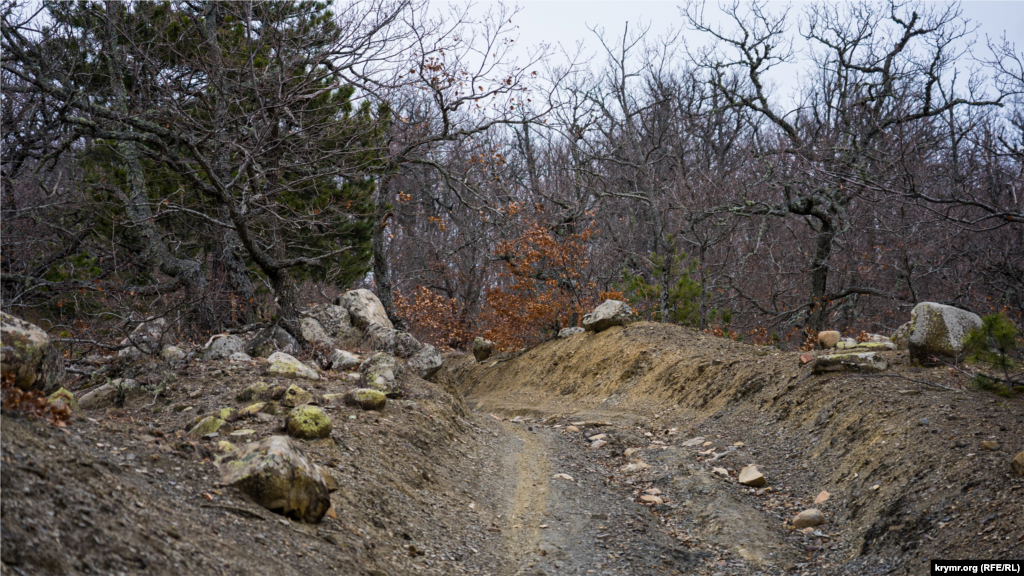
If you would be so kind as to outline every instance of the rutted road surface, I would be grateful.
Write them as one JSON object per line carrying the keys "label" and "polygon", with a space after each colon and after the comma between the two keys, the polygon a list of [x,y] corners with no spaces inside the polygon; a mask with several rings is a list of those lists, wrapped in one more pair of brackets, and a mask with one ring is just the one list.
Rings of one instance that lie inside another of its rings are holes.
{"label": "rutted road surface", "polygon": [[633,500],[633,492],[607,480],[608,472],[569,442],[559,429],[515,422],[503,422],[502,426],[509,432],[509,449],[505,458],[511,497],[503,530],[502,552],[505,557],[500,573],[509,576],[576,575],[634,575],[658,573],[671,574],[686,572],[690,557],[660,525],[657,517],[648,509]]}

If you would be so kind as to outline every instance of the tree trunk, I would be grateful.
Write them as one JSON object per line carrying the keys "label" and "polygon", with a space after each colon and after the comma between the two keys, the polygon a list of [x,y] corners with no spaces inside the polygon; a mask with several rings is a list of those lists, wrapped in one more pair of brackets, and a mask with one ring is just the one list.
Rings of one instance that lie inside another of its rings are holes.
{"label": "tree trunk", "polygon": [[394,308],[393,290],[390,270],[386,255],[386,240],[388,221],[392,215],[387,205],[387,190],[391,178],[385,177],[380,179],[376,193],[375,206],[374,226],[372,238],[373,266],[373,274],[378,296],[386,312],[396,329],[406,329],[405,323]]}
{"label": "tree trunk", "polygon": [[835,233],[832,223],[828,220],[820,220],[822,226],[818,232],[816,251],[811,266],[810,302],[808,310],[808,328],[817,332],[825,329],[828,320],[826,295],[829,266],[828,261],[831,254]]}

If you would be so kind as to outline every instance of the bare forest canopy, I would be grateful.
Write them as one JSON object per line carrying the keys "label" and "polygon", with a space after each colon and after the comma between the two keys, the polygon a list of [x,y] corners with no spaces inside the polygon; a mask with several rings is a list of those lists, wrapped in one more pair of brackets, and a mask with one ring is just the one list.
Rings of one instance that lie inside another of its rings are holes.
{"label": "bare forest canopy", "polygon": [[[1024,52],[1004,39],[985,37],[964,19],[957,3],[815,3],[792,9],[767,4],[681,5],[678,34],[655,38],[642,30],[598,38],[602,57],[590,63],[539,51],[526,61],[513,59],[517,10],[496,4],[483,16],[461,7],[439,15],[422,2],[399,0],[344,2],[4,2],[2,6],[2,284],[4,309],[42,323],[69,339],[112,341],[144,319],[166,317],[192,337],[274,321],[300,339],[300,310],[362,283],[375,289],[395,323],[440,346],[461,347],[482,333],[506,348],[533,343],[572,325],[604,297],[627,299],[643,317],[771,342],[794,343],[822,328],[887,332],[902,323],[916,302],[937,301],[984,313],[1003,310],[1020,323],[1024,303]],[[787,62],[802,68],[795,97],[772,88],[771,70]]]}

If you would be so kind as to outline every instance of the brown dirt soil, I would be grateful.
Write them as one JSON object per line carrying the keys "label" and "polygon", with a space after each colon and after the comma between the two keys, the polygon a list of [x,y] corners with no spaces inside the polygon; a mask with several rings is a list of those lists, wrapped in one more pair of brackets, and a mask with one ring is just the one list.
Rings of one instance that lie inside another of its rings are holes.
{"label": "brown dirt soil", "polygon": [[[711,550],[721,564],[704,566],[699,573],[744,574],[793,572],[808,574],[923,574],[931,558],[1024,559],[1024,479],[1010,478],[1009,461],[1024,448],[1024,398],[1006,399],[976,390],[951,390],[949,369],[910,367],[905,351],[884,353],[892,368],[878,375],[842,373],[811,375],[809,367],[799,367],[798,354],[745,345],[671,325],[640,323],[548,342],[519,353],[475,363],[469,355],[448,360],[469,405],[477,411],[562,422],[602,420],[608,426],[587,426],[568,436],[583,449],[588,435],[607,432],[609,444],[591,453],[613,471],[638,457],[652,466],[638,474],[615,476],[615,481],[660,488],[667,502],[655,506],[666,527],[691,550]],[[820,508],[828,522],[804,533],[788,524],[793,515],[809,507],[822,489],[832,496]],[[737,472],[747,464],[756,464],[769,482],[761,491],[738,484]],[[1000,449],[987,452],[979,443],[996,439]],[[690,448],[680,444],[698,435],[706,440]],[[712,474],[714,466],[728,469],[728,478]],[[639,449],[626,457],[626,448]]]}

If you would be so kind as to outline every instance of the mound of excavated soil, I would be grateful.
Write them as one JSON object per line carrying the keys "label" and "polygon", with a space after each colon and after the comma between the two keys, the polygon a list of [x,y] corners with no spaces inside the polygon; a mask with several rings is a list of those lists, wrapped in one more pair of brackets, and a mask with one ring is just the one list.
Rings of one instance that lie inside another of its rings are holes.
{"label": "mound of excavated soil", "polygon": [[[218,485],[219,475],[213,463],[215,440],[190,440],[185,435],[198,413],[252,404],[234,399],[241,390],[261,379],[269,384],[298,385],[319,395],[347,390],[340,381],[275,380],[264,375],[264,363],[195,363],[174,373],[164,394],[130,399],[121,407],[88,412],[62,430],[5,410],[2,420],[2,575],[131,574],[303,575],[333,573],[350,575],[449,574],[456,571],[489,572],[497,565],[501,534],[487,530],[504,511],[494,483],[484,479],[502,475],[497,467],[505,450],[492,429],[485,430],[468,420],[462,402],[438,385],[407,376],[404,399],[390,402],[383,412],[366,412],[338,405],[324,406],[335,426],[331,438],[299,442],[307,455],[333,475],[341,487],[331,495],[334,512],[315,525],[297,523],[259,507],[242,494]],[[236,443],[283,433],[282,413],[267,422],[251,419],[232,422],[232,428],[254,430],[252,436],[227,438]]]}
{"label": "mound of excavated soil", "polygon": [[[1010,478],[1009,461],[1024,448],[1024,398],[1006,399],[976,390],[949,390],[949,370],[912,368],[904,352],[884,352],[892,368],[878,375],[840,373],[813,375],[798,363],[799,354],[749,346],[670,325],[643,323],[551,341],[517,354],[475,363],[470,355],[448,359],[469,406],[479,411],[559,422],[605,421],[606,426],[583,425],[567,436],[585,451],[589,435],[606,432],[608,444],[590,451],[595,459],[632,486],[658,488],[664,496],[656,511],[671,532],[690,549],[712,546],[732,552],[720,565],[721,574],[779,573],[793,569],[806,574],[923,574],[931,558],[1024,559],[1024,479]],[[828,522],[807,530],[792,529],[791,518],[811,505],[822,490],[831,494],[826,502],[816,505]],[[747,464],[756,464],[769,483],[759,490],[738,484],[737,473]],[[638,458],[651,467],[628,476],[615,471]],[[982,441],[996,441],[998,450],[984,450]]]}

